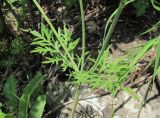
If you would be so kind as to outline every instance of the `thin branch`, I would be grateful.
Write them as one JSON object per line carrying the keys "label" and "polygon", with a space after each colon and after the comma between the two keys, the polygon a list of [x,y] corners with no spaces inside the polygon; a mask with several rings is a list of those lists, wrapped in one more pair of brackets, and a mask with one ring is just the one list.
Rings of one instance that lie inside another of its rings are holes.
{"label": "thin branch", "polygon": [[32,4],[30,0],[26,0],[27,8],[28,12],[29,12],[31,24],[34,31],[36,29],[34,17],[34,14],[32,13],[34,13],[32,8]]}

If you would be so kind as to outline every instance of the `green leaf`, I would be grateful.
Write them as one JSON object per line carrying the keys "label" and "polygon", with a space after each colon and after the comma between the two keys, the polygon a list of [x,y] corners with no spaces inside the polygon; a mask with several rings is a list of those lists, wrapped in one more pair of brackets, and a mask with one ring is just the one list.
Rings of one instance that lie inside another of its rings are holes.
{"label": "green leaf", "polygon": [[6,0],[6,1],[13,9],[13,4],[18,1],[16,0]]}
{"label": "green leaf", "polygon": [[35,36],[43,39],[42,35],[38,32],[34,30],[35,31],[31,31],[31,35],[32,34]]}
{"label": "green leaf", "polygon": [[68,50],[74,50],[78,43],[79,43],[79,39],[78,39],[74,41],[69,43],[68,48]]}
{"label": "green leaf", "polygon": [[136,10],[136,14],[137,16],[141,16],[145,14],[146,10],[149,6],[149,1],[147,0],[135,0],[137,1],[133,2],[133,6],[134,6]]}
{"label": "green leaf", "polygon": [[123,90],[129,94],[133,99],[138,100],[139,98],[137,94],[136,94],[134,90],[128,87],[123,86],[121,87],[122,89]]}
{"label": "green leaf", "polygon": [[0,118],[16,118],[10,114],[5,114],[5,113],[1,111],[1,108],[0,111]]}
{"label": "green leaf", "polygon": [[17,97],[16,99],[17,93],[17,85],[18,81],[17,80],[14,76],[15,75],[10,75],[7,79],[6,84],[5,82],[3,93],[6,98],[7,98],[10,105],[15,106],[17,105]]}
{"label": "green leaf", "polygon": [[8,2],[13,4],[14,3],[18,1],[16,0],[7,0]]}
{"label": "green leaf", "polygon": [[[45,63],[54,63],[58,64],[59,62],[63,63],[61,64],[62,68],[71,67],[77,65],[74,62],[74,50],[79,42],[79,39],[73,40],[71,40],[72,32],[70,32],[67,28],[65,24],[64,25],[63,29],[62,31],[59,27],[58,30],[57,34],[59,38],[58,40],[54,39],[53,31],[49,29],[43,23],[41,26],[41,33],[40,33],[36,31],[31,31],[31,33],[37,37],[33,40],[32,45],[35,45],[35,48],[30,52],[33,53],[39,53],[44,56],[47,56],[46,60],[42,62]],[[56,36],[55,38],[57,38]]]}
{"label": "green leaf", "polygon": [[32,108],[31,109],[29,116],[29,118],[41,118],[43,113],[44,108],[46,103],[46,97],[47,96],[43,95],[38,97],[36,102]]}
{"label": "green leaf", "polygon": [[21,38],[20,37],[16,37],[13,41],[12,39],[11,46],[10,51],[11,49],[10,53],[14,55],[19,54],[22,52],[24,47],[23,46],[23,42]]}
{"label": "green leaf", "polygon": [[25,88],[23,93],[20,99],[19,108],[18,118],[28,118],[28,109],[29,105],[30,97],[37,87],[40,86],[40,82],[41,83],[43,79],[43,76],[39,71],[34,78],[34,79],[29,82]]}

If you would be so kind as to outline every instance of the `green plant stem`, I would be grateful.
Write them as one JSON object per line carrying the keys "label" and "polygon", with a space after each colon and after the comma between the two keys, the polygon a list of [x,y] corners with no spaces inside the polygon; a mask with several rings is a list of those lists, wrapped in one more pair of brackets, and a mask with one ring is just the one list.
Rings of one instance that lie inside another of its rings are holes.
{"label": "green plant stem", "polygon": [[[84,67],[85,53],[85,34],[86,36],[85,31],[85,19],[83,7],[83,3],[82,0],[79,0],[80,8],[81,15],[82,29],[82,52],[81,61],[82,59],[81,65],[81,69],[79,70],[83,71]],[[71,118],[74,118],[76,109],[78,102],[80,94],[80,85],[77,85],[76,96],[75,102],[71,113]]]}
{"label": "green plant stem", "polygon": [[108,44],[110,38],[117,23],[120,15],[125,5],[124,1],[122,0],[121,0],[117,9],[117,11],[114,18],[112,23],[109,28],[108,32],[104,40],[102,48],[100,54],[99,54],[97,59],[95,63],[91,69],[88,71],[92,71],[91,72],[95,70],[104,52]]}
{"label": "green plant stem", "polygon": [[77,105],[79,100],[80,92],[80,85],[77,85],[76,96],[73,108],[71,114],[71,118],[74,118]]}
{"label": "green plant stem", "polygon": [[45,20],[48,24],[55,35],[57,39],[66,53],[72,64],[73,68],[75,71],[79,71],[78,67],[75,62],[73,58],[68,51],[67,46],[66,48],[64,44],[61,40],[61,37],[60,37],[52,24],[49,19],[46,15],[42,8],[40,7],[39,3],[35,0],[33,0],[33,1],[42,15],[43,16]]}
{"label": "green plant stem", "polygon": [[79,0],[80,8],[81,15],[82,29],[82,55],[81,59],[82,57],[81,69],[82,71],[84,67],[85,53],[85,34],[86,36],[85,31],[85,19],[83,7],[83,3],[82,0]]}
{"label": "green plant stem", "polygon": [[112,118],[114,118],[115,109],[114,108],[114,97],[112,100]]}
{"label": "green plant stem", "polygon": [[104,32],[103,41],[105,41],[107,31],[109,26],[112,21],[112,20],[114,17],[117,11],[117,8],[108,19],[107,23],[106,23]]}

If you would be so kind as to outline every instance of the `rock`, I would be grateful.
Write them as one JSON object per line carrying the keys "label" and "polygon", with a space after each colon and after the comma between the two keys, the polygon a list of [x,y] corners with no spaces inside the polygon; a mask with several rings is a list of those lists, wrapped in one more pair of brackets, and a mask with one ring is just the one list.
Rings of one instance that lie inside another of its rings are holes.
{"label": "rock", "polygon": [[[91,94],[86,98],[80,101],[79,102],[79,106],[78,104],[75,118],[112,118],[112,102],[113,104],[115,113],[114,114],[114,118],[137,118],[143,97],[147,89],[147,84],[144,84],[139,90],[138,88],[134,89],[134,91],[138,91],[137,93],[139,97],[139,100],[135,100],[130,97],[130,95],[125,92],[121,91],[113,101],[113,97],[111,95],[107,95],[102,97],[97,97],[97,93]],[[138,118],[160,118],[160,97],[158,97],[158,93],[154,85],[152,90],[148,97],[147,101],[148,101],[146,105],[142,109],[140,113],[140,117]],[[85,91],[83,91],[83,96],[80,97],[83,98],[84,94],[93,91],[90,89],[85,87]],[[70,113],[73,106],[73,104],[67,106],[63,109],[70,109]],[[59,117],[62,118],[70,118],[68,117]]]}

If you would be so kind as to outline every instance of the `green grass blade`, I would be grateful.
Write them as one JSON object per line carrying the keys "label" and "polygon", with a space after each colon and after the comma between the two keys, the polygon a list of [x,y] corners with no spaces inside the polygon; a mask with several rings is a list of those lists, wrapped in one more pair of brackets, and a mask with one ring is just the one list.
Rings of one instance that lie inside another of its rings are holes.
{"label": "green grass blade", "polygon": [[158,43],[156,47],[156,56],[154,68],[153,79],[154,81],[158,73],[158,70],[160,62],[160,40],[159,38]]}
{"label": "green grass blade", "polygon": [[134,58],[130,64],[130,68],[134,66],[139,60],[141,58],[145,55],[145,52],[146,54],[149,50],[149,48],[150,50],[152,46],[153,47],[157,42],[157,38],[155,39],[153,39],[147,42],[144,46],[141,51],[139,51],[135,58]]}
{"label": "green grass blade", "polygon": [[123,91],[127,92],[133,99],[138,100],[139,97],[138,96],[135,91],[128,87],[123,87],[125,86],[121,87]]}
{"label": "green grass blade", "polygon": [[160,27],[160,21],[159,21],[150,28],[146,31],[140,34],[142,35],[146,34],[155,30],[159,27]]}

